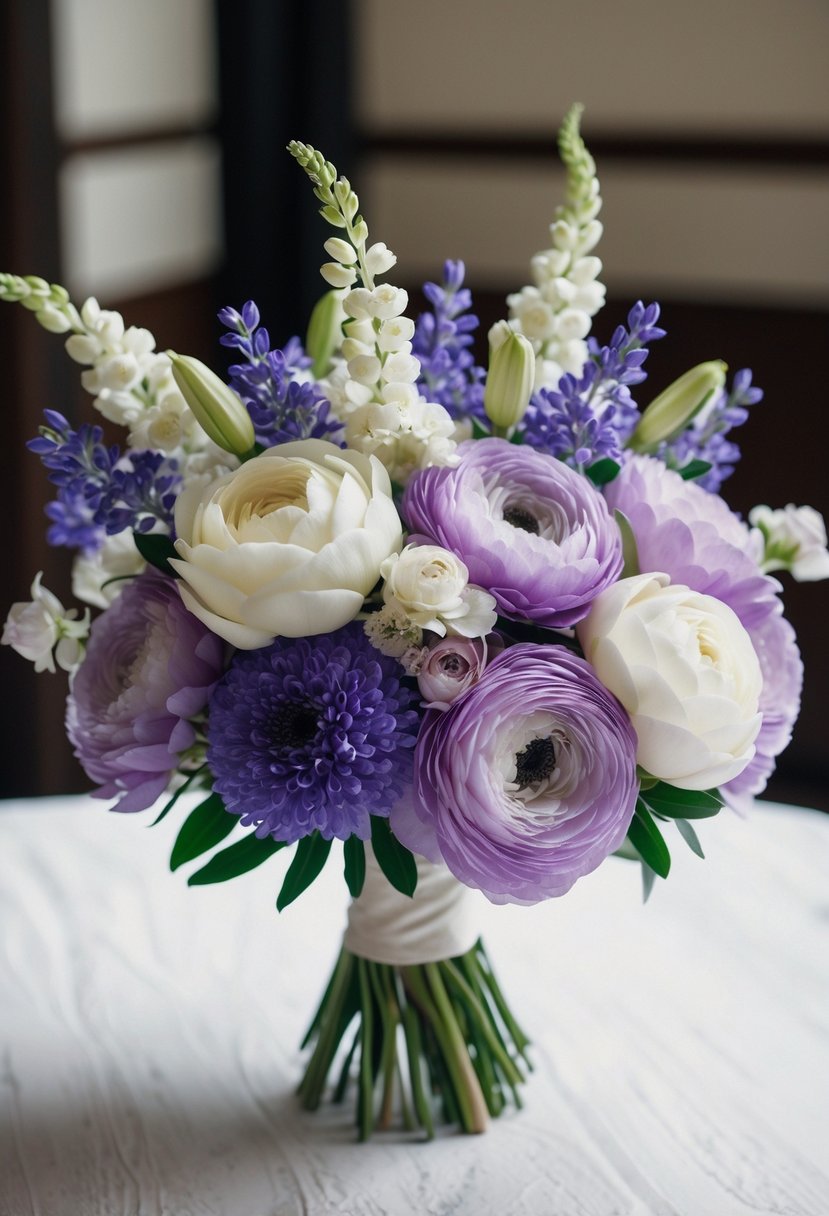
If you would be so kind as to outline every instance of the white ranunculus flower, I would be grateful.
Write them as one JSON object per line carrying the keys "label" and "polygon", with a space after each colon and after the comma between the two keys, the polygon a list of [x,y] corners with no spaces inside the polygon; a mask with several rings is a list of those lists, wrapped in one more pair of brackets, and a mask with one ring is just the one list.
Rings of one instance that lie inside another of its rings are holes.
{"label": "white ranunculus flower", "polygon": [[763,680],[751,639],[734,612],[721,601],[670,581],[663,572],[624,578],[604,591],[593,602],[589,615],[576,628],[586,656],[604,685],[615,694],[629,714],[638,738],[637,762],[652,775],[685,789],[709,789],[735,778],[751,760],[762,717],[757,709]]}
{"label": "white ranunculus flower", "polygon": [[451,552],[438,545],[407,545],[400,555],[394,554],[382,564],[381,573],[385,581],[383,592],[386,603],[400,606],[410,620],[421,628],[445,636],[447,632],[467,637],[483,637],[494,628],[497,616],[495,599],[486,591],[468,584],[468,568]]}
{"label": "white ranunculus flower", "polygon": [[241,650],[264,646],[277,635],[296,637],[331,632],[355,618],[379,577],[381,563],[401,546],[402,532],[387,473],[378,460],[321,440],[309,439],[277,445],[205,486],[195,485],[180,495],[175,508],[178,559],[171,560],[181,578],[179,588],[186,606],[213,631]]}

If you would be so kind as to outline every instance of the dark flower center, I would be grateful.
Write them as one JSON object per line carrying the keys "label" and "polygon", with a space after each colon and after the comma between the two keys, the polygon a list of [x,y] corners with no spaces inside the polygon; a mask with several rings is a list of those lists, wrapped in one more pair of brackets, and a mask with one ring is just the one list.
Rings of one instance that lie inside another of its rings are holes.
{"label": "dark flower center", "polygon": [[514,527],[528,532],[534,534],[540,534],[539,522],[533,514],[524,508],[519,506],[512,506],[507,508],[503,513],[503,520]]}
{"label": "dark flower center", "polygon": [[520,789],[539,784],[553,772],[556,761],[554,745],[549,737],[533,739],[521,752],[516,754],[516,779]]}
{"label": "dark flower center", "polygon": [[269,724],[271,739],[275,747],[280,750],[290,750],[305,745],[316,736],[318,729],[318,715],[316,710],[307,704],[289,702],[278,707],[270,718]]}

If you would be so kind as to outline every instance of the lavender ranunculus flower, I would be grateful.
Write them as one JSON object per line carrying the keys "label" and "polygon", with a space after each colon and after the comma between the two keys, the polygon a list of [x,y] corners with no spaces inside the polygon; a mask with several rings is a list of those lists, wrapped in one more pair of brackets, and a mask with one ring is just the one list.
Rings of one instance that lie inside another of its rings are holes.
{"label": "lavender ranunculus flower", "polygon": [[573,625],[585,615],[593,598],[617,578],[623,566],[619,533],[602,497],[590,481],[549,455],[493,438],[468,442],[459,446],[460,462],[456,467],[432,467],[414,473],[403,499],[403,514],[416,539],[438,543],[459,556],[468,568],[470,581],[493,594],[503,615],[554,629]]}
{"label": "lavender ranunculus flower", "polygon": [[[459,880],[484,892],[494,902],[530,903],[562,894],[623,843],[637,798],[636,735],[622,707],[598,680],[587,662],[559,645],[518,644],[496,657],[469,691],[445,710],[427,710],[416,747],[413,809],[418,821],[432,828],[442,860]],[[391,828],[407,842],[406,824],[392,811]]]}
{"label": "lavender ranunculus flower", "polygon": [[754,542],[749,530],[720,497],[684,480],[659,460],[649,456],[635,455],[626,462],[618,476],[604,488],[608,507],[621,511],[629,520],[636,540],[640,572],[666,572],[674,583],[683,584],[697,592],[718,598],[731,607],[749,631],[779,610],[779,582],[761,573],[754,555]]}
{"label": "lavender ranunculus flower", "polygon": [[803,667],[793,628],[780,612],[768,617],[749,633],[759,660],[763,681],[759,707],[763,717],[759,734],[755,742],[755,755],[746,768],[735,778],[722,787],[722,792],[733,802],[762,793],[774,768],[776,758],[789,743],[793,726],[798,717],[803,679]]}
{"label": "lavender ranunculus flower", "polygon": [[113,603],[93,624],[84,660],[76,673],[67,704],[66,730],[80,762],[89,777],[100,784],[93,796],[119,799],[116,810],[130,812],[146,809],[164,792],[180,755],[195,739],[195,731],[189,720],[205,706],[210,688],[219,677],[223,662],[223,643],[184,607],[173,580],[149,569],[129,583]]}

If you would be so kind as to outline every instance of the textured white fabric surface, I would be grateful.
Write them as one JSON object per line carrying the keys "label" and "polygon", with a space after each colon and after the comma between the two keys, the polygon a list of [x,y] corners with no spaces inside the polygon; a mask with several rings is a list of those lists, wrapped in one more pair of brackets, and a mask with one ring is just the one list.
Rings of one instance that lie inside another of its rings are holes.
{"label": "textured white fabric surface", "polygon": [[150,832],[150,815],[117,816],[88,799],[0,804],[0,1213],[4,1216],[461,1216],[825,1216],[829,1210],[829,886],[829,817],[789,808],[759,808],[745,821],[727,812],[697,826],[708,858],[700,862],[671,834],[674,871],[643,907],[636,866],[612,859],[561,899],[531,908],[477,905],[485,942],[508,999],[533,1041],[535,1070],[524,1090],[525,1108],[494,1121],[484,1138],[443,1133],[429,1145],[401,1132],[356,1145],[349,1105],[308,1113],[299,1109],[294,1093],[304,1059],[297,1048],[339,949],[349,899],[335,850],[317,884],[279,916],[273,904],[291,855],[286,849],[253,873],[223,885],[188,889],[184,872],[169,873],[166,861],[181,818],[177,810]]}

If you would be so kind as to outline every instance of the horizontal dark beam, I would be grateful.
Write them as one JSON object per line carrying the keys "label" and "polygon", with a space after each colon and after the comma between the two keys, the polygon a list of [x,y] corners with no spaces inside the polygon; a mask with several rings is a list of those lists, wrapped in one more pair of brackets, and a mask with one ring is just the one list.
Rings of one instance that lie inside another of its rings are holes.
{"label": "horizontal dark beam", "polygon": [[[662,164],[711,163],[742,166],[829,167],[829,138],[796,136],[790,137],[757,137],[734,134],[724,134],[631,132],[626,134],[587,131],[586,136],[590,152],[600,161],[658,161]],[[529,132],[493,135],[472,132],[393,130],[365,132],[359,137],[359,149],[365,156],[400,156],[439,159],[540,160],[549,161],[555,150],[555,135]]]}
{"label": "horizontal dark beam", "polygon": [[108,133],[84,138],[63,140],[59,146],[59,154],[62,160],[74,155],[127,150],[174,143],[205,136],[216,137],[218,128],[216,121],[181,123]]}

